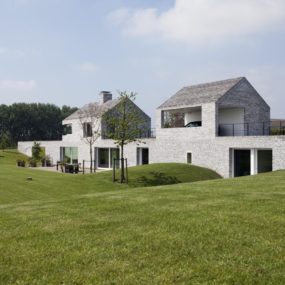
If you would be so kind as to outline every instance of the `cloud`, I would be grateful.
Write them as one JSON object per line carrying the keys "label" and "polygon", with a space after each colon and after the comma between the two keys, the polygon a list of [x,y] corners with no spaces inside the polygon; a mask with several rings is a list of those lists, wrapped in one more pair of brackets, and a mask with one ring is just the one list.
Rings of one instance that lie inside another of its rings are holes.
{"label": "cloud", "polygon": [[84,72],[86,72],[93,73],[98,71],[98,69],[97,65],[91,62],[86,62],[82,64],[79,67],[80,70]]}
{"label": "cloud", "polygon": [[112,23],[120,27],[123,35],[134,37],[159,37],[168,40],[196,45],[211,43],[219,43],[234,38],[238,38],[242,36],[247,36],[272,30],[285,24],[285,0],[189,0],[176,0],[173,7],[161,13],[155,8],[139,9],[133,9],[123,8],[112,12],[109,17]]}
{"label": "cloud", "polygon": [[12,92],[28,92],[33,91],[36,87],[37,85],[35,80],[0,80],[0,92],[4,92],[8,93]]}

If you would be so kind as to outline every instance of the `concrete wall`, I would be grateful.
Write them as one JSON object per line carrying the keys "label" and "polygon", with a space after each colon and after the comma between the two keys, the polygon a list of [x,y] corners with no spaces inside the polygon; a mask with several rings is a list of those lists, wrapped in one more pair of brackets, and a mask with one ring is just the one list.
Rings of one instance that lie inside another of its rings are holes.
{"label": "concrete wall", "polygon": [[[79,119],[75,119],[71,120],[65,120],[64,119],[63,124],[71,124],[72,126],[72,134],[63,135],[62,138],[63,142],[79,142],[82,140],[83,136],[83,131],[82,124]],[[100,125],[100,122],[97,123]]]}
{"label": "concrete wall", "polygon": [[[45,153],[51,157],[53,163],[55,164],[60,158],[60,146],[62,146],[62,141],[36,141],[38,142],[42,145],[40,146],[45,148]],[[32,156],[32,147],[34,143],[35,142],[18,142],[18,151],[30,157]]]}
{"label": "concrete wall", "polygon": [[232,170],[230,150],[238,148],[245,149],[273,149],[273,170],[285,169],[285,137],[238,137],[220,137],[204,140],[198,139],[192,140],[188,137],[180,135],[177,132],[174,140],[166,136],[160,136],[160,139],[149,145],[150,163],[161,162],[176,162],[187,163],[187,152],[192,152],[192,164],[213,169],[224,177],[232,177]]}
{"label": "concrete wall", "polygon": [[[232,177],[232,172],[231,157],[230,153],[232,149],[273,149],[273,170],[285,169],[285,137],[280,136],[272,137],[267,136],[255,137],[218,137],[210,139],[203,139],[193,138],[193,131],[200,128],[185,128],[181,129],[168,129],[160,131],[158,139],[144,139],[142,143],[134,143],[128,144],[125,148],[125,157],[127,157],[129,166],[135,166],[137,162],[137,147],[149,148],[149,163],[155,163],[176,162],[187,163],[187,152],[192,152],[192,164],[213,169],[224,177]],[[46,148],[46,154],[51,156],[55,164],[60,158],[60,147],[78,147],[79,162],[85,160],[89,160],[89,147],[82,143],[78,144],[67,142],[56,141],[54,142],[40,142],[42,146]],[[19,151],[27,155],[31,156],[31,149],[34,142],[19,142],[18,147]],[[116,146],[112,140],[98,140],[94,145],[93,151],[95,147],[113,148]],[[171,137],[169,131],[174,131]]]}

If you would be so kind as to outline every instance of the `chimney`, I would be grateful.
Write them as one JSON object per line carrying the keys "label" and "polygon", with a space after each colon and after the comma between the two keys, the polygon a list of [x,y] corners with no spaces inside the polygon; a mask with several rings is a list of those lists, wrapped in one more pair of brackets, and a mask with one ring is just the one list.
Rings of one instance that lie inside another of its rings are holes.
{"label": "chimney", "polygon": [[108,91],[101,91],[99,94],[100,98],[101,96],[100,101],[100,103],[103,104],[107,102],[108,101],[112,100],[112,93]]}

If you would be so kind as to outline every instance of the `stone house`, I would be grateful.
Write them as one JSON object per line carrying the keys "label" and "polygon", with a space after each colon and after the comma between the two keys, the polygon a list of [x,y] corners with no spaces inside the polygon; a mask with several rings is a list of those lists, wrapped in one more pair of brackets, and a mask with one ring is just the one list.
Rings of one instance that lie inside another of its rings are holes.
{"label": "stone house", "polygon": [[[148,131],[143,134],[143,143],[132,143],[126,146],[125,154],[130,166],[160,162],[172,162],[191,163],[196,165],[210,168],[216,171],[224,177],[233,177],[254,174],[281,169],[285,169],[285,124],[281,121],[277,122],[270,119],[270,108],[245,77],[232,79],[186,87],[176,93],[157,108],[156,115],[156,126],[155,130],[156,136],[150,130],[151,122],[148,116],[136,106],[141,113],[145,123],[143,129]],[[88,160],[89,154],[88,148],[81,139],[84,134],[79,122],[78,111],[62,121],[68,131],[63,137],[62,141],[52,142],[40,142],[54,161],[62,160],[64,156],[69,157],[71,162],[79,162],[83,160]],[[112,159],[119,156],[119,151],[112,141],[102,136],[94,143],[94,155],[97,168],[112,168]],[[112,100],[112,94],[108,92],[101,92],[102,99],[101,103],[94,103],[103,113],[116,108],[119,99]],[[19,142],[18,150],[30,156],[32,146],[32,142]],[[104,128],[104,122],[100,122],[101,132]]]}

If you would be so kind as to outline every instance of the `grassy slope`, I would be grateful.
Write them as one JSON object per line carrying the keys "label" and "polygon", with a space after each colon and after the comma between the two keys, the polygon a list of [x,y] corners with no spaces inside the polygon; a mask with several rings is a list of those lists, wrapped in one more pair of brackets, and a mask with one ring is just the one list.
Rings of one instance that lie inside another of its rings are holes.
{"label": "grassy slope", "polygon": [[[4,158],[0,158],[0,229],[0,284],[285,284],[285,238],[285,172],[282,171],[258,176],[227,180],[218,180],[149,188],[124,189],[124,186],[111,184],[107,178],[94,179],[94,175],[79,176],[63,175],[23,169],[17,169],[12,165],[4,164]],[[35,180],[31,182],[25,181],[25,177],[31,174]]]}
{"label": "grassy slope", "polygon": [[[0,203],[4,204],[9,203],[21,202],[39,199],[49,199],[69,198],[73,195],[97,192],[128,188],[133,187],[145,186],[144,184],[154,185],[158,182],[165,184],[173,179],[178,182],[192,182],[202,180],[218,179],[220,176],[211,170],[184,164],[176,164],[172,163],[166,164],[158,164],[129,168],[130,184],[129,186],[111,183],[112,175],[111,171],[102,172],[95,175],[75,175],[38,171],[34,169],[20,168],[15,167],[16,159],[25,157],[13,151],[9,151],[2,153],[0,150],[0,179],[1,183],[0,190]],[[153,176],[158,173],[164,174],[157,179]],[[26,178],[30,176],[33,178],[33,181],[27,181]],[[141,180],[143,176],[147,179]]]}

